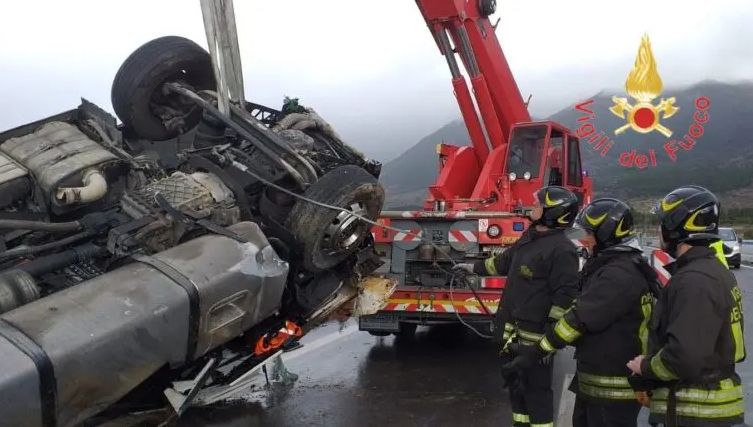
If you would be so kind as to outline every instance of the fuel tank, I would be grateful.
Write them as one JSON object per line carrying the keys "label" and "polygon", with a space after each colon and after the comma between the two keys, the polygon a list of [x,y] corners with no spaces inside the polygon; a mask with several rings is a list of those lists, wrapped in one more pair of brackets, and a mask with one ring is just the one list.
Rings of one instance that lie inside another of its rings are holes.
{"label": "fuel tank", "polygon": [[0,316],[0,427],[65,427],[74,426],[110,406],[165,365],[179,366],[238,336],[278,310],[286,281],[288,265],[278,257],[257,225],[250,222],[242,222],[227,228],[241,239],[213,234],[192,240],[151,256],[136,256],[134,262],[68,289],[16,309]]}

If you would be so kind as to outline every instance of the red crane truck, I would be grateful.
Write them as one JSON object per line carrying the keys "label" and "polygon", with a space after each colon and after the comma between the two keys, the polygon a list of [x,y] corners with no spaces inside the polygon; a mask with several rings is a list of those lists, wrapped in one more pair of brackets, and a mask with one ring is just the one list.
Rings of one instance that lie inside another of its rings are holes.
{"label": "red crane truck", "polygon": [[[391,228],[373,227],[372,232],[378,252],[387,261],[381,272],[391,278],[397,278],[400,284],[384,309],[374,315],[360,317],[359,328],[377,336],[414,333],[417,325],[460,322],[479,325],[478,330],[489,332],[492,317],[503,295],[505,277],[484,277],[468,283],[453,283],[449,272],[453,262],[470,262],[488,257],[509,247],[527,227],[535,190],[546,185],[561,185],[574,191],[585,204],[592,198],[592,180],[584,173],[581,162],[579,139],[566,127],[551,121],[533,122],[513,76],[489,18],[496,8],[495,0],[415,0],[451,72],[453,89],[473,146],[438,145],[439,173],[435,183],[430,186],[423,210],[408,212],[383,211],[379,222]],[[462,61],[473,89],[474,100],[456,57]]]}

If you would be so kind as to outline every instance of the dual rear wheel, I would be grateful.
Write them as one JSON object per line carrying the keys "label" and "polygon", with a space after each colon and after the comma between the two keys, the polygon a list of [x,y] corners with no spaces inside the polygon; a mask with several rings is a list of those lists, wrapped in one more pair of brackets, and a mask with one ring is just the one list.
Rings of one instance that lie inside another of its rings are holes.
{"label": "dual rear wheel", "polygon": [[[175,36],[166,36],[149,41],[134,51],[124,62],[116,74],[111,91],[111,101],[116,114],[130,132],[141,138],[152,141],[166,141],[192,129],[200,122],[202,111],[193,102],[166,90],[165,84],[178,83],[196,92],[216,89],[211,57],[207,51],[191,40]],[[377,178],[358,166],[344,164],[323,175],[301,195],[309,200],[297,199],[292,206],[286,206],[283,212],[277,211],[273,219],[285,225],[299,244],[303,267],[310,271],[322,271],[332,268],[354,253],[370,235],[371,224],[361,219],[376,220],[385,201],[385,193]],[[264,199],[260,210],[268,209],[269,200]]]}

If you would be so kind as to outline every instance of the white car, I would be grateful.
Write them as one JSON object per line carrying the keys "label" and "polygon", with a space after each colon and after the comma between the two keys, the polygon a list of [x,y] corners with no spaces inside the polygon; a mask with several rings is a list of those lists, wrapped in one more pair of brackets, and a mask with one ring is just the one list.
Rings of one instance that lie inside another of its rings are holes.
{"label": "white car", "polygon": [[719,227],[719,235],[725,246],[725,257],[730,268],[734,268],[739,269],[741,264],[741,253],[742,237],[739,237],[732,228],[723,228]]}

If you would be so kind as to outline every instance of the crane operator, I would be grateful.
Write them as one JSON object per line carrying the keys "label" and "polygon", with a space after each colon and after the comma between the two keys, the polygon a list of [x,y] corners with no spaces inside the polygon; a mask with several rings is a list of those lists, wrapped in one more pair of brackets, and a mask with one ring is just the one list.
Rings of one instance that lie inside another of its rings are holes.
{"label": "crane operator", "polygon": [[635,393],[629,379],[631,372],[625,365],[625,361],[647,350],[648,326],[655,299],[661,292],[661,285],[655,272],[644,257],[635,237],[633,214],[627,204],[617,199],[601,198],[584,207],[576,219],[576,226],[585,230],[586,236],[582,240],[590,255],[581,272],[582,291],[574,304],[536,346],[520,346],[517,356],[511,365],[524,367],[531,366],[557,349],[570,345],[576,346],[577,373],[569,389],[576,393],[572,427],[636,427],[641,404],[636,398],[644,395]]}
{"label": "crane operator", "polygon": [[[561,318],[566,308],[570,306],[578,291],[579,258],[575,246],[564,232],[572,226],[577,214],[579,202],[577,196],[568,189],[557,186],[547,186],[534,193],[534,208],[530,216],[531,225],[509,249],[498,255],[477,263],[457,264],[455,268],[470,273],[481,275],[507,275],[505,295],[495,315],[495,330],[502,331],[502,339],[505,343],[500,354],[503,367],[515,356],[510,353],[509,343],[533,345],[539,342],[548,328]],[[554,422],[551,357],[524,370],[502,371],[506,386],[510,388],[510,397],[514,427],[552,427]]]}
{"label": "crane operator", "polygon": [[735,364],[745,360],[742,296],[734,276],[718,257],[713,245],[719,240],[718,227],[720,216],[720,204],[716,196],[705,188],[694,186],[683,186],[669,193],[661,201],[657,211],[660,221],[662,250],[674,257],[675,261],[663,267],[672,275],[654,311],[651,322],[648,353],[634,357],[628,364],[633,373],[655,384],[651,397],[649,422],[655,424],[661,423],[667,427],[728,427],[743,423],[745,409],[740,376],[736,373]]}

